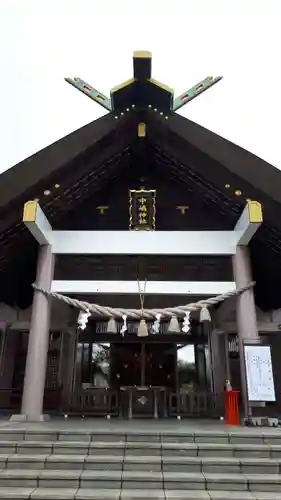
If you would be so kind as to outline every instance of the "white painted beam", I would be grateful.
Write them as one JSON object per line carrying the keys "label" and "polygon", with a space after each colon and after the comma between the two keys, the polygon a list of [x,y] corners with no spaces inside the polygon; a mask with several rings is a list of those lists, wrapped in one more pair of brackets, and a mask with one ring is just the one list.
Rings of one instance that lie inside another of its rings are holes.
{"label": "white painted beam", "polygon": [[36,200],[25,202],[23,216],[23,221],[40,245],[51,244],[55,254],[88,254],[96,255],[125,254],[134,255],[138,254],[153,255],[233,255],[236,251],[236,245],[247,245],[259,227],[262,222],[262,209],[260,203],[255,201],[248,201],[246,206],[233,231],[53,231],[49,222]]}
{"label": "white painted beam", "polygon": [[49,222],[44,213],[40,207],[38,201],[32,200],[25,203],[24,207],[23,216],[23,221],[26,226],[40,245],[50,244],[50,237],[52,232],[52,228]]}
{"label": "white painted beam", "polygon": [[237,245],[241,245],[244,246],[248,245],[250,241],[260,226],[263,221],[263,217],[261,204],[258,202],[253,200],[249,200],[246,205],[236,225],[234,230],[237,236]]}
{"label": "white painted beam", "polygon": [[53,231],[51,234],[51,242],[54,254],[90,254],[97,255],[121,254],[136,255],[138,254],[147,255],[235,255],[236,248],[237,234],[233,231]]}
{"label": "white painted beam", "polygon": [[[236,289],[235,282],[193,282],[155,281],[148,281],[145,286],[143,281],[139,283],[141,291],[145,290],[145,294],[154,295],[202,295],[206,296],[223,294]],[[53,280],[52,285],[52,291],[60,293],[71,294],[73,293],[78,294],[139,294],[138,286],[136,281],[101,281],[57,280]]]}

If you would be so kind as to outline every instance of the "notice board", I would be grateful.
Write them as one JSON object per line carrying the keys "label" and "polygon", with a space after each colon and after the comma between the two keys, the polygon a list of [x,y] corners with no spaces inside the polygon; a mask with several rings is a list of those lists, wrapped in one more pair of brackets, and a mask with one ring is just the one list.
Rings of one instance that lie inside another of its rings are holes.
{"label": "notice board", "polygon": [[244,348],[246,371],[248,398],[249,401],[258,402],[272,402],[276,401],[272,366],[271,349],[269,345],[245,345]]}

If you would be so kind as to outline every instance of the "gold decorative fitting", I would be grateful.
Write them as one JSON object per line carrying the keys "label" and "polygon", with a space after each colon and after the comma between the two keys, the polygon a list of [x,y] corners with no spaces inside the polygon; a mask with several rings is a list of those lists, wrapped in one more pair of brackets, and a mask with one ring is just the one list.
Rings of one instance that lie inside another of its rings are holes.
{"label": "gold decorative fitting", "polygon": [[121,116],[124,116],[124,112],[121,112]]}
{"label": "gold decorative fitting", "polygon": [[167,116],[165,116],[165,118],[167,121],[169,117]]}
{"label": "gold decorative fitting", "polygon": [[157,108],[154,108],[154,111],[157,112]]}
{"label": "gold decorative fitting", "polygon": [[24,223],[29,222],[35,222],[36,220],[36,216],[38,203],[36,200],[33,200],[29,201],[24,204],[23,217],[23,221]]}
{"label": "gold decorative fitting", "polygon": [[172,88],[165,84],[153,78],[150,78],[149,81],[156,86],[167,92],[171,94],[174,94],[174,90]]}
{"label": "gold decorative fitting", "polygon": [[241,196],[242,195],[242,191],[240,190],[235,190],[235,195],[237,196]]}
{"label": "gold decorative fitting", "polygon": [[247,202],[249,217],[250,224],[251,223],[257,223],[259,224],[263,222],[262,204],[257,201],[251,200]]}
{"label": "gold decorative fitting", "polygon": [[160,114],[162,116],[165,114],[161,111]]}
{"label": "gold decorative fitting", "polygon": [[135,108],[135,104],[132,104],[132,108]]}
{"label": "gold decorative fitting", "polygon": [[133,58],[152,58],[152,53],[149,51],[145,51],[139,50],[141,51],[134,51],[133,54]]}
{"label": "gold decorative fitting", "polygon": [[230,184],[225,184],[225,188],[228,188],[226,189],[230,188]]}
{"label": "gold decorative fitting", "polygon": [[129,112],[131,110],[128,108],[126,108],[126,111]]}
{"label": "gold decorative fitting", "polygon": [[109,207],[107,206],[98,206],[95,208],[99,211],[100,215],[104,215],[106,210],[108,210]]}
{"label": "gold decorative fitting", "polygon": [[150,108],[152,108],[152,105],[150,104],[147,106]]}
{"label": "gold decorative fitting", "polygon": [[118,119],[118,116],[115,116],[115,119]]}
{"label": "gold decorative fitting", "polygon": [[187,206],[176,206],[176,209],[180,211],[181,215],[185,215],[186,211],[190,208]]}
{"label": "gold decorative fitting", "polygon": [[57,189],[60,188],[60,184],[56,183],[58,184],[55,184],[55,188]]}
{"label": "gold decorative fitting", "polygon": [[138,137],[142,138],[146,136],[146,124],[144,123],[139,123],[138,128]]}
{"label": "gold decorative fitting", "polygon": [[132,79],[127,80],[116,86],[111,89],[110,93],[112,94],[128,86],[129,86],[135,82],[134,78],[130,78]]}
{"label": "gold decorative fitting", "polygon": [[45,190],[44,193],[45,196],[49,196],[51,193],[51,191],[49,190]]}

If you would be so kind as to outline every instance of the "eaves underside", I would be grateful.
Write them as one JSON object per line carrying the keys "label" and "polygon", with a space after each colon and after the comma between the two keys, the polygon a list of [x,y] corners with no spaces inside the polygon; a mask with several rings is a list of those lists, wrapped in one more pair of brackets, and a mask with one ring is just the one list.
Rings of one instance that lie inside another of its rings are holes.
{"label": "eaves underside", "polygon": [[[264,279],[265,272],[261,267],[265,259],[269,259],[267,273],[275,277],[280,275],[281,251],[281,206],[276,199],[255,185],[262,183],[262,177],[257,170],[258,181],[249,182],[249,174],[243,176],[224,165],[206,153],[206,147],[198,148],[198,139],[191,134],[191,142],[187,141],[182,130],[183,123],[188,128],[195,126],[202,133],[202,128],[178,116],[173,116],[167,121],[146,113],[140,115],[128,116],[119,121],[105,117],[85,127],[87,137],[82,141],[81,130],[71,135],[74,142],[68,137],[57,144],[61,149],[59,153],[54,152],[54,144],[44,158],[44,151],[37,154],[38,167],[42,170],[33,181],[31,177],[34,158],[29,159],[0,177],[0,192],[7,186],[11,191],[27,168],[28,188],[10,200],[6,191],[7,206],[2,204],[0,230],[0,243],[1,247],[0,268],[5,274],[17,256],[18,250],[26,239],[30,241],[29,236],[21,221],[21,215],[24,202],[30,199],[39,198],[41,206],[52,223],[59,225],[60,219],[77,209],[89,198],[103,188],[110,179],[125,174],[127,169],[133,168],[136,157],[138,162],[152,161],[159,171],[178,179],[186,187],[186,194],[195,190],[198,194],[217,206],[219,212],[234,224],[242,210],[247,198],[256,199],[264,205],[265,221],[259,230],[252,244],[256,272]],[[147,136],[141,139],[137,137],[137,126],[140,121],[146,122]],[[270,165],[269,176],[280,182],[281,176],[279,171]],[[47,169],[48,158],[57,164],[57,168]],[[99,131],[99,135],[95,135],[98,121],[102,124],[103,131]],[[63,151],[70,145],[71,151],[63,156]],[[51,190],[50,196],[44,196],[44,190]],[[80,132],[80,142],[74,136]],[[58,190],[52,189],[55,184],[60,186]],[[86,149],[81,151],[81,141]],[[92,139],[90,132],[88,127],[92,127]],[[215,156],[212,144],[212,156]],[[237,196],[234,191],[242,193]]]}

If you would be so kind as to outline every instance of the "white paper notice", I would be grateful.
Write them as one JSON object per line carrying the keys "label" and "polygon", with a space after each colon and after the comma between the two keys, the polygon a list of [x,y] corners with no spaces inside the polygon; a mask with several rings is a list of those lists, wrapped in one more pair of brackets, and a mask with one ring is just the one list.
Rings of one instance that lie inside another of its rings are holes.
{"label": "white paper notice", "polygon": [[249,346],[244,346],[248,395],[248,400],[255,402],[268,402],[276,400],[275,395],[271,355],[271,350],[269,346],[263,345],[255,345]]}

